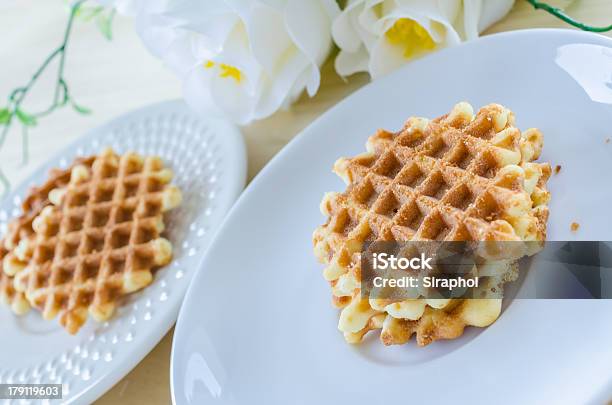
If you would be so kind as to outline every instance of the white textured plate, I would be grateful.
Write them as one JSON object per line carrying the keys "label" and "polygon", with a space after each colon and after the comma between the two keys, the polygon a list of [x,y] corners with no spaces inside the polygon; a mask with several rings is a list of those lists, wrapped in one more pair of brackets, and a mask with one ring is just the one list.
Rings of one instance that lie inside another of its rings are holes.
{"label": "white textured plate", "polygon": [[131,297],[126,305],[120,308],[114,319],[101,325],[91,321],[74,337],[67,334],[59,325],[58,321],[45,322],[35,311],[23,318],[14,317],[6,307],[0,305],[0,383],[60,383],[64,385],[64,402],[91,403],[119,380],[139,362],[167,332],[175,321],[187,287],[199,267],[205,251],[213,235],[244,186],[246,173],[246,157],[242,136],[235,127],[213,118],[198,117],[192,114],[182,102],[175,101],[158,104],[127,114],[87,134],[50,161],[10,195],[0,206],[0,232],[5,232],[7,221],[20,212],[20,203],[30,185],[42,183],[51,167],[66,167],[77,156],[95,154],[107,145],[119,152],[134,151],[146,155],[159,155],[175,174],[173,182],[182,189],[184,200],[181,206],[169,214],[167,222],[168,236],[175,248],[173,263],[157,272],[153,284],[142,292]]}
{"label": "white textured plate", "polygon": [[[612,230],[610,175],[612,171],[612,145],[604,141],[612,135],[612,41],[604,37],[566,30],[534,30],[495,35],[432,55],[364,88],[328,112],[281,152],[258,176],[237,203],[215,239],[187,295],[175,332],[172,368],[173,393],[176,404],[317,404],[444,403],[521,404],[607,402],[612,379],[612,301],[514,301],[494,325],[481,331],[472,328],[456,341],[437,342],[422,349],[413,344],[384,348],[373,333],[361,347],[348,346],[336,328],[337,312],[330,305],[330,292],[312,252],[311,232],[324,220],[317,207],[325,191],[344,189],[343,182],[330,172],[335,159],[363,152],[365,140],[379,128],[398,129],[409,115],[433,117],[446,113],[457,102],[465,99],[477,107],[495,101],[506,105],[516,112],[519,128],[540,127],[546,136],[543,160],[562,165],[561,173],[550,180],[552,196],[549,239],[611,239]],[[576,235],[569,230],[572,220],[582,224]]]}

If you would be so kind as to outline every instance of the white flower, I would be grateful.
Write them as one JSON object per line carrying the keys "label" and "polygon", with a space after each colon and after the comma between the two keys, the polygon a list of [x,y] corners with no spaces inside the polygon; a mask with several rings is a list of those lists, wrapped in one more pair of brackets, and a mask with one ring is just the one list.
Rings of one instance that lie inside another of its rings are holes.
{"label": "white flower", "polygon": [[112,7],[116,9],[119,14],[125,15],[132,16],[136,13],[138,6],[138,0],[96,0],[97,3],[105,7]]}
{"label": "white flower", "polygon": [[332,20],[341,13],[335,0],[150,0],[137,13],[136,23],[143,41],[152,52],[162,58],[183,80],[185,100],[198,112],[219,111],[239,124],[244,124],[267,117],[282,107],[291,103],[306,89],[311,97],[317,92],[320,84],[320,67],[328,56],[333,43],[331,33]]}
{"label": "white flower", "polygon": [[508,13],[515,0],[349,0],[346,8],[333,23],[333,38],[340,48],[340,52],[336,60],[336,70],[340,75],[345,76],[361,71],[367,71],[374,78],[384,75],[396,69],[410,60],[433,50],[458,44],[462,41],[477,38],[478,34]]}

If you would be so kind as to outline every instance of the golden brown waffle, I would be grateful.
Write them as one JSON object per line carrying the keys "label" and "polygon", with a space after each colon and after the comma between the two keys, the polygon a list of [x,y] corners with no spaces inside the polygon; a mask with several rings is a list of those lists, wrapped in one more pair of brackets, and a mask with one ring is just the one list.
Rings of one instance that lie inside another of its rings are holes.
{"label": "golden brown waffle", "polygon": [[376,314],[369,320],[365,328],[355,333],[345,333],[346,340],[350,343],[359,343],[367,332],[381,328],[380,340],[386,345],[405,344],[415,335],[418,346],[424,346],[434,341],[442,339],[454,339],[462,335],[466,326],[486,327],[497,319],[501,311],[501,299],[456,299],[448,301],[447,305],[441,308],[425,306],[422,315],[417,319],[413,320],[405,318],[400,318],[383,313]]}
{"label": "golden brown waffle", "polygon": [[[416,319],[402,318],[383,312],[372,311],[364,327],[356,332],[345,332],[344,337],[348,343],[359,343],[368,332],[381,329],[380,340],[386,345],[406,344],[415,334],[418,346],[424,346],[434,341],[442,339],[454,339],[462,335],[466,326],[486,327],[497,319],[501,311],[501,299],[453,299],[439,305],[430,306],[416,300],[412,303],[417,307],[421,308],[421,312]],[[366,313],[373,310],[367,306],[367,300],[358,303]]]}
{"label": "golden brown waffle", "polygon": [[[314,232],[313,239],[316,257],[326,266],[324,277],[331,283],[335,305],[342,308],[339,327],[349,342],[356,342],[369,330],[379,326],[383,331],[381,338],[385,344],[404,343],[404,339],[393,338],[396,321],[385,321],[390,309],[360,298],[360,254],[365,242],[394,241],[401,242],[418,240],[463,241],[545,240],[549,194],[545,186],[551,170],[549,165],[532,162],[540,156],[544,136],[537,130],[531,129],[521,133],[514,125],[514,114],[498,104],[485,105],[475,116],[469,103],[458,103],[448,115],[430,121],[423,118],[410,118],[400,132],[392,133],[382,130],[368,140],[366,153],[350,159],[342,158],[335,163],[334,170],[349,185],[344,193],[327,193],[321,204],[321,210],[329,220]],[[501,303],[491,299],[480,305],[467,304],[448,301],[438,307],[407,302],[405,309],[410,315],[395,314],[399,319],[410,320],[412,330],[421,345],[439,338],[451,338],[466,325],[485,326],[497,319]],[[516,271],[513,262],[506,262],[497,274],[510,273],[509,280]],[[451,324],[463,326],[444,329]]]}
{"label": "golden brown waffle", "polygon": [[32,222],[35,234],[20,242],[13,252],[12,261],[21,261],[21,265],[14,266],[15,274],[14,286],[17,291],[23,292],[32,306],[42,311],[44,319],[51,319],[60,313],[60,323],[71,333],[76,333],[86,321],[89,313],[100,322],[111,317],[119,300],[125,295],[146,287],[152,280],[152,270],[169,263],[172,253],[171,243],[159,236],[164,229],[163,213],[181,203],[181,193],[176,187],[168,185],[173,173],[164,167],[160,159],[155,157],[143,158],[131,152],[119,157],[109,148],[89,164],[79,164],[72,168],[69,182],[65,187],[49,190],[49,200],[54,204],[44,208]]}
{"label": "golden brown waffle", "polygon": [[[22,239],[27,239],[33,235],[32,222],[40,213],[43,208],[51,204],[48,198],[49,192],[54,189],[64,188],[69,182],[72,170],[71,166],[67,169],[54,169],[50,171],[48,179],[42,186],[31,188],[27,197],[22,204],[22,214],[10,222],[6,234],[0,242],[0,297],[16,314],[21,315],[29,311],[30,306],[25,298],[24,294],[15,290],[13,275],[22,268],[22,263],[15,260],[10,251],[17,247]],[[80,158],[74,163],[76,165],[93,163],[94,157]]]}
{"label": "golden brown waffle", "polygon": [[16,248],[20,241],[27,238],[34,233],[32,226],[32,222],[36,216],[38,216],[44,207],[51,205],[48,197],[51,190],[64,188],[69,183],[73,167],[79,165],[86,165],[91,166],[95,158],[95,156],[77,159],[73,166],[66,169],[54,169],[50,171],[48,180],[41,187],[34,187],[29,191],[28,195],[22,204],[22,215],[11,221],[9,225],[7,233],[3,239],[5,248],[9,250]]}
{"label": "golden brown waffle", "polygon": [[3,260],[9,252],[0,244],[0,301],[11,308],[13,312],[19,315],[29,312],[30,306],[23,293],[16,291],[13,284],[14,278],[4,273],[3,268]]}

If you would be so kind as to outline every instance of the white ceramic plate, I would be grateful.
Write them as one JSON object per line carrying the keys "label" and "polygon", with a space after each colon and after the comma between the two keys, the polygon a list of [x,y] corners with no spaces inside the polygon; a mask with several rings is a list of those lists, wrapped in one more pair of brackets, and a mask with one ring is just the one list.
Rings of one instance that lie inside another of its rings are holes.
{"label": "white ceramic plate", "polygon": [[59,321],[46,322],[34,311],[24,318],[14,317],[6,307],[0,305],[0,383],[61,383],[64,387],[64,402],[90,403],[110,388],[137,364],[167,332],[174,322],[190,281],[199,267],[205,251],[213,235],[244,186],[246,173],[246,155],[241,135],[236,127],[212,118],[199,118],[191,113],[183,103],[177,101],[158,104],[127,114],[84,136],[42,167],[0,205],[0,232],[5,232],[7,221],[20,213],[20,203],[30,185],[42,183],[50,167],[66,167],[76,156],[94,154],[106,146],[112,146],[117,152],[132,150],[145,155],[159,155],[175,173],[174,183],[182,189],[184,200],[182,205],[168,215],[167,228],[175,249],[173,263],[157,272],[153,284],[142,292],[134,295],[118,312],[114,319],[101,325],[91,321],[75,336],[70,336],[59,325]]}
{"label": "white ceramic plate", "polygon": [[[172,366],[173,397],[176,404],[274,404],[493,403],[581,403],[611,399],[612,365],[612,301],[523,300],[512,302],[496,323],[484,330],[469,328],[461,338],[420,348],[413,344],[384,348],[373,333],[362,346],[349,346],[337,330],[337,311],[331,307],[329,287],[322,277],[322,268],[313,257],[311,233],[324,219],[318,209],[324,191],[344,190],[342,181],[330,172],[335,159],[363,152],[366,140],[377,128],[398,129],[409,115],[433,117],[446,113],[457,101],[466,100],[478,107],[494,101],[514,109],[519,128],[540,127],[546,136],[542,160],[563,166],[560,174],[551,179],[549,235],[550,240],[610,240],[612,233],[610,174],[612,170],[612,145],[604,141],[612,135],[612,41],[604,37],[567,30],[532,30],[495,35],[429,56],[363,88],[320,118],[291,143],[261,172],[237,203],[215,239],[187,295],[175,332]],[[572,220],[582,224],[576,235],[569,231]]]}

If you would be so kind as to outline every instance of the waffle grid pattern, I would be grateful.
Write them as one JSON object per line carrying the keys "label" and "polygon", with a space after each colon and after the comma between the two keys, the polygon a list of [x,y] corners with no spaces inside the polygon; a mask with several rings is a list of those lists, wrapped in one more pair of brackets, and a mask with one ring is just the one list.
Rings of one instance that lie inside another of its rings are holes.
{"label": "waffle grid pattern", "polygon": [[[64,337],[71,342],[70,346],[49,345],[41,346],[31,353],[30,336],[38,334],[43,330],[57,332],[56,322],[47,322],[35,314],[24,317],[11,316],[10,309],[0,305],[0,316],[4,322],[7,342],[16,342],[23,334],[26,345],[14,345],[0,365],[0,383],[61,383],[64,387],[64,401],[72,401],[79,398],[93,401],[90,388],[101,381],[111,384],[107,367],[125,367],[133,362],[133,352],[135,348],[149,347],[152,328],[167,329],[168,315],[178,308],[201,257],[212,236],[212,231],[234,197],[234,152],[232,144],[234,137],[223,124],[211,119],[203,119],[186,111],[182,103],[170,102],[124,117],[110,125],[93,131],[47,162],[45,166],[34,173],[27,182],[15,187],[8,198],[0,202],[0,238],[6,235],[9,224],[22,214],[22,204],[32,185],[44,183],[48,177],[50,167],[66,170],[76,157],[99,153],[102,147],[109,145],[121,153],[137,149],[142,155],[159,156],[170,164],[175,174],[173,182],[183,190],[188,190],[180,209],[170,211],[165,217],[167,239],[182,242],[174,246],[174,259],[168,267],[156,272],[154,282],[141,292],[125,297],[112,320],[102,323],[88,322],[76,337]],[[26,363],[16,360],[26,355],[32,358]]]}
{"label": "waffle grid pattern", "polygon": [[9,225],[8,230],[3,240],[6,249],[11,250],[15,248],[22,239],[26,239],[35,232],[32,228],[32,222],[40,213],[44,207],[51,205],[48,197],[50,192],[55,189],[61,189],[67,186],[70,181],[72,167],[79,165],[91,165],[95,157],[92,156],[84,158],[79,158],[75,162],[68,170],[54,169],[49,173],[49,177],[44,184],[38,187],[32,187],[26,199],[22,204],[22,215],[14,219]]}
{"label": "waffle grid pattern", "polygon": [[86,321],[89,311],[97,321],[109,320],[115,310],[117,301],[124,295],[145,288],[153,280],[151,270],[170,261],[172,248],[168,241],[159,237],[164,228],[162,214],[180,203],[180,194],[176,188],[166,186],[173,175],[158,158],[143,158],[131,153],[119,157],[109,149],[87,165],[76,165],[70,171],[70,180],[67,187],[49,190],[49,198],[54,205],[47,205],[31,223],[35,233],[21,243],[11,262],[22,260],[21,269],[15,275],[15,290],[24,293],[31,305],[41,310],[44,319],[51,319],[61,312],[60,322],[71,333],[76,333]]}
{"label": "waffle grid pattern", "polygon": [[95,157],[78,158],[73,166],[68,170],[54,169],[50,171],[48,179],[40,186],[31,188],[27,198],[21,205],[22,213],[10,223],[4,236],[0,242],[0,299],[17,314],[21,315],[29,311],[30,305],[23,292],[17,291],[14,286],[14,276],[16,270],[10,269],[11,264],[19,266],[19,261],[11,257],[11,253],[22,241],[31,238],[35,233],[32,227],[33,222],[43,209],[51,204],[48,197],[51,190],[65,188],[70,181],[72,167],[76,165],[91,164]]}
{"label": "waffle grid pattern", "polygon": [[24,294],[15,290],[14,285],[14,278],[5,273],[4,270],[3,261],[9,252],[0,243],[0,301],[11,308],[14,313],[19,314],[25,314],[30,308],[29,304],[25,298]]}
{"label": "waffle grid pattern", "polygon": [[[381,130],[367,141],[368,152],[351,159],[339,159],[333,170],[349,184],[345,193],[327,193],[321,205],[321,211],[328,216],[328,222],[314,232],[315,254],[321,262],[328,264],[323,274],[332,286],[334,304],[344,308],[339,325],[348,341],[360,341],[372,318],[387,310],[375,303],[359,302],[360,252],[365,242],[382,241],[440,240],[449,241],[518,240],[544,240],[546,235],[547,203],[549,196],[544,186],[550,174],[549,165],[531,162],[539,156],[542,145],[542,135],[536,130],[521,132],[514,126],[514,115],[504,107],[494,104],[483,107],[475,116],[469,103],[459,103],[449,114],[431,121],[421,118],[410,118],[401,132],[393,133]],[[409,320],[414,323],[422,316],[437,319],[436,311],[444,308],[427,309],[417,300],[408,304]],[[462,313],[475,308],[472,304],[446,303],[448,311],[454,311],[456,319],[463,319],[477,325],[482,323]],[[500,305],[493,300],[486,300],[478,306],[489,320]],[[422,328],[412,325],[420,345],[430,342]],[[395,342],[384,329],[381,338],[385,344],[404,343],[403,338]],[[513,263],[507,263],[507,269],[496,274],[517,272]],[[433,336],[445,328],[439,322],[434,330],[426,333]],[[373,322],[383,328],[384,322]],[[444,334],[449,339],[455,332]]]}

